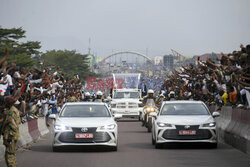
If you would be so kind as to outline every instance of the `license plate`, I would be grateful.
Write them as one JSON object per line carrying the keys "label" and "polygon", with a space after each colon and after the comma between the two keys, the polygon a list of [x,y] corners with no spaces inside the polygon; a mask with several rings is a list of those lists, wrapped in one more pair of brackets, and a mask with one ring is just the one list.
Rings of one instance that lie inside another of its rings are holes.
{"label": "license plate", "polygon": [[179,133],[179,135],[196,135],[196,131],[194,130],[180,130]]}
{"label": "license plate", "polygon": [[82,134],[75,134],[75,138],[93,138],[93,134],[91,133],[86,133]]}

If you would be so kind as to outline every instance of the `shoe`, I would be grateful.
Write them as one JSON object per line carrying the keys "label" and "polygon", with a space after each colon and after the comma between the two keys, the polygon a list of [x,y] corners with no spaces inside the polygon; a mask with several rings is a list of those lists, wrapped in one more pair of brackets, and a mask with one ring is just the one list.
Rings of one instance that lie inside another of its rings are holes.
{"label": "shoe", "polygon": [[237,108],[241,108],[245,106],[243,104],[239,104],[237,107]]}

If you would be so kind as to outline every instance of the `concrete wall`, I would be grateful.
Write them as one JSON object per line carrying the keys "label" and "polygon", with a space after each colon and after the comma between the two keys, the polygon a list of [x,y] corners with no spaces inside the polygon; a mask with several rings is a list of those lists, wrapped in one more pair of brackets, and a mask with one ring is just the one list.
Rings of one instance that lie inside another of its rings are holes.
{"label": "concrete wall", "polygon": [[[38,118],[40,119],[35,119],[27,122],[23,124],[21,124],[19,129],[20,131],[20,139],[17,143],[17,147],[19,148],[20,147],[25,146],[30,143],[33,142],[43,135],[47,134],[49,131],[48,127],[46,125],[45,118]],[[5,147],[3,144],[2,138],[1,136],[0,143],[0,159],[1,161],[4,157]]]}
{"label": "concrete wall", "polygon": [[216,119],[218,132],[218,136],[219,140],[232,146],[244,152],[245,153],[250,154],[250,109],[246,110],[238,108],[233,108],[233,110],[231,106],[223,106],[221,112],[221,116],[217,118]]}

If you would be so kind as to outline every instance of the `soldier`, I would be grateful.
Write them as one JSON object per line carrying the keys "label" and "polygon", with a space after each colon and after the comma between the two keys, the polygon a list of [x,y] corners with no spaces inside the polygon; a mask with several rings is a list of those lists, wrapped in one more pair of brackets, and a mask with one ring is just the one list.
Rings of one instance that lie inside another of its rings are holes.
{"label": "soldier", "polygon": [[5,160],[8,167],[15,167],[17,166],[16,157],[16,143],[19,138],[19,125],[21,122],[18,109],[14,107],[15,100],[13,97],[9,96],[5,98],[6,107],[9,109],[5,111],[5,118],[2,127],[1,131],[3,135],[3,142],[6,148],[5,153]]}
{"label": "soldier", "polygon": [[78,101],[74,94],[72,92],[71,95],[68,100],[70,102],[77,102]]}

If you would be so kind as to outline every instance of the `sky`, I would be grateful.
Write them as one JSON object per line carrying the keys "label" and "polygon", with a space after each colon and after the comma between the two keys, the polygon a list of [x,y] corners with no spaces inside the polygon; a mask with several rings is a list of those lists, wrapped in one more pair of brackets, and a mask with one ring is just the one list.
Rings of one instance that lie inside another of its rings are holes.
{"label": "sky", "polygon": [[81,53],[88,53],[89,39],[91,39],[91,53],[103,57],[119,51],[135,51],[143,53],[151,57],[156,56],[161,56],[171,53],[171,49],[175,50],[185,56],[201,55],[201,54],[214,52],[218,53],[223,52],[228,53],[239,48],[240,44],[250,44],[250,0],[0,0],[0,27],[5,28],[22,27],[26,32],[26,40],[33,41],[40,41],[42,46],[41,51],[56,49],[62,49],[75,50]]}

